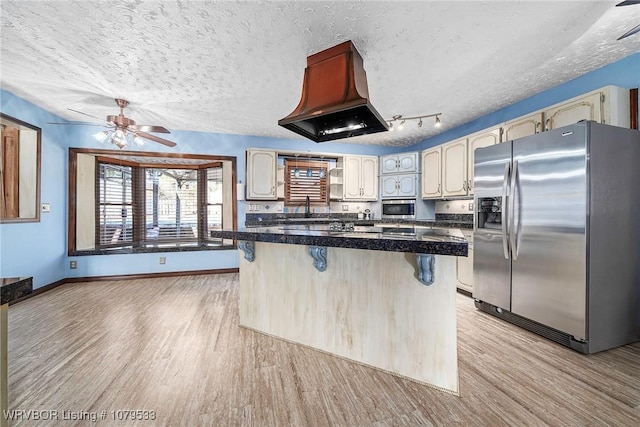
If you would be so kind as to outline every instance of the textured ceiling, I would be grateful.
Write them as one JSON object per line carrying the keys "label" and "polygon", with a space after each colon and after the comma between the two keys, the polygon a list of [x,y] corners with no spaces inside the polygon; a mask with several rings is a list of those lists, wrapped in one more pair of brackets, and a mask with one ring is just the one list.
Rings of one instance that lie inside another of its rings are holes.
{"label": "textured ceiling", "polygon": [[640,6],[614,7],[618,1],[557,1],[553,2],[489,1],[435,1],[283,2],[173,1],[1,1],[1,87],[68,120],[85,120],[89,118],[67,110],[72,108],[101,118],[118,111],[113,98],[119,97],[131,101],[125,113],[140,124],[160,125],[173,129],[291,138],[300,138],[276,123],[291,112],[299,102],[307,56],[351,39],[363,57],[372,104],[386,118],[399,114],[410,116],[442,112],[442,128],[434,129],[430,118],[422,128],[407,125],[403,131],[387,132],[341,140],[354,143],[406,146],[543,91],[640,50],[640,34],[616,42],[616,38],[640,22]]}

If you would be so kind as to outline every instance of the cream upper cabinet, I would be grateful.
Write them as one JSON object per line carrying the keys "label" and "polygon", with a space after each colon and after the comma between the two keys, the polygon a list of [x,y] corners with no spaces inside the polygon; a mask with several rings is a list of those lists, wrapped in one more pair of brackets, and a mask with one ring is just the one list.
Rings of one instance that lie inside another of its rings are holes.
{"label": "cream upper cabinet", "polygon": [[412,152],[385,156],[380,157],[380,174],[416,173],[419,171],[418,164],[418,152]]}
{"label": "cream upper cabinet", "polygon": [[545,130],[554,129],[576,123],[581,120],[592,120],[602,122],[601,93],[594,93],[582,98],[561,104],[545,111]]}
{"label": "cream upper cabinet", "polygon": [[542,130],[543,116],[541,111],[506,122],[502,127],[503,131],[502,141],[508,141],[540,133]]}
{"label": "cream upper cabinet", "polygon": [[468,194],[468,183],[467,179],[468,165],[468,158],[467,137],[444,144],[442,147],[442,197],[457,196],[464,196]]}
{"label": "cream upper cabinet", "polygon": [[247,149],[246,175],[246,200],[277,200],[277,154],[274,150]]}
{"label": "cream upper cabinet", "polygon": [[378,200],[378,158],[371,156],[363,156],[361,159],[361,177],[362,195],[362,199],[369,200]]}
{"label": "cream upper cabinet", "polygon": [[593,120],[599,123],[604,123],[624,127],[629,127],[630,114],[629,113],[629,90],[624,88],[613,86],[608,86],[555,105],[544,110],[545,122],[545,130],[553,129],[576,123],[581,120]]}
{"label": "cream upper cabinet", "polygon": [[497,144],[501,142],[501,130],[500,126],[495,128],[492,128],[470,135],[467,143],[468,148],[467,161],[468,168],[467,169],[467,195],[473,195],[474,181],[474,167],[475,149]]}
{"label": "cream upper cabinet", "polygon": [[433,148],[422,151],[422,188],[421,193],[423,198],[427,199],[432,198],[442,198],[441,185],[441,157],[442,147],[438,146]]}
{"label": "cream upper cabinet", "polygon": [[373,156],[346,156],[342,159],[343,177],[343,200],[377,200],[378,196],[378,158]]}

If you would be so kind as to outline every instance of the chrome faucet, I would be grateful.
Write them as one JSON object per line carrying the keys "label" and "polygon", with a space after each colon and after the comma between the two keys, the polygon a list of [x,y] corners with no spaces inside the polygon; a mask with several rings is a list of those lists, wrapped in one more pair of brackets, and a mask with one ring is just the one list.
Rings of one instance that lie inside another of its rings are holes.
{"label": "chrome faucet", "polygon": [[310,199],[308,195],[306,196],[305,209],[305,218],[309,218],[311,217],[310,206]]}

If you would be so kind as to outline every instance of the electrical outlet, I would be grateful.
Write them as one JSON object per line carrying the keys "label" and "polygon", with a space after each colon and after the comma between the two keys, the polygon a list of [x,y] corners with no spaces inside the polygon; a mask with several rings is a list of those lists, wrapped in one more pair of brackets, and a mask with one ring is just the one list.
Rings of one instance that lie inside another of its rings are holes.
{"label": "electrical outlet", "polygon": [[347,204],[343,204],[342,207],[342,211],[347,211],[349,210],[349,206]]}
{"label": "electrical outlet", "polygon": [[164,257],[160,257],[160,259],[159,263],[162,264],[166,264],[166,257],[162,256]]}
{"label": "electrical outlet", "polygon": [[473,211],[473,204],[474,206],[473,202],[470,202],[469,205],[469,211]]}
{"label": "electrical outlet", "polygon": [[41,207],[41,211],[44,213],[46,213],[50,212],[50,204],[48,203],[43,203]]}
{"label": "electrical outlet", "polygon": [[77,269],[77,261],[73,260],[71,261],[70,262],[70,269]]}

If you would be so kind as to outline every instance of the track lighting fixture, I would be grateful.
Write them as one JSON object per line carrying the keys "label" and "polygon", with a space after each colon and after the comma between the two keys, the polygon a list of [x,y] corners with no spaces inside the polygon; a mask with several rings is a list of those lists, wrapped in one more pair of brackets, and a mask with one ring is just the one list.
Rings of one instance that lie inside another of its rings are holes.
{"label": "track lighting fixture", "polygon": [[[433,114],[419,116],[405,117],[401,115],[396,115],[392,116],[392,118],[387,120],[389,131],[393,131],[396,127],[400,132],[404,127],[406,120],[418,120],[417,126],[420,128],[422,127],[424,118],[435,117],[435,121],[434,125],[437,129],[441,126],[441,122],[439,116],[443,113],[437,113]],[[398,126],[394,126],[394,122],[399,122]]]}

